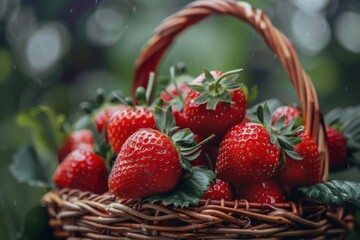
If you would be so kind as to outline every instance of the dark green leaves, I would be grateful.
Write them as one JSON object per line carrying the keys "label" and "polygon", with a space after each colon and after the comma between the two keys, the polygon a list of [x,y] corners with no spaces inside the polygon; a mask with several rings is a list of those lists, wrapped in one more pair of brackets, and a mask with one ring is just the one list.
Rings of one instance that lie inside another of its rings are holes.
{"label": "dark green leaves", "polygon": [[242,72],[242,69],[232,70],[221,75],[219,78],[215,79],[209,71],[204,70],[205,80],[200,84],[190,84],[189,87],[193,90],[202,94],[194,100],[198,104],[206,104],[206,109],[211,110],[215,110],[218,102],[222,102],[232,104],[230,92],[231,92],[240,88],[244,85],[239,82],[238,78],[240,73]]}
{"label": "dark green leaves", "polygon": [[343,205],[348,202],[352,202],[360,200],[360,183],[347,181],[333,180],[325,183],[320,183],[310,187],[303,187],[299,189],[302,193],[309,197],[317,199],[328,205]]}
{"label": "dark green leaves", "polygon": [[155,106],[154,111],[155,121],[157,126],[160,131],[161,132],[166,134],[171,137],[171,136],[178,128],[176,125],[176,121],[172,113],[172,105],[169,105],[165,110],[158,106]]}
{"label": "dark green leaves", "polygon": [[18,182],[22,183],[26,183],[31,186],[46,187],[52,187],[53,185],[51,175],[55,168],[54,159],[52,159],[52,156],[45,156],[39,157],[37,153],[33,147],[29,146],[22,146],[19,150],[15,155],[13,161],[9,167],[10,172]]}
{"label": "dark green leaves", "polygon": [[293,119],[289,124],[285,125],[285,115],[279,118],[273,126],[272,121],[270,108],[266,102],[262,105],[258,105],[256,112],[257,112],[258,121],[268,130],[270,136],[270,140],[272,144],[276,144],[280,147],[281,151],[280,156],[280,165],[283,166],[285,165],[285,154],[295,160],[300,160],[303,158],[299,154],[294,151],[294,146],[302,141],[298,137],[299,128],[293,129],[296,119]]}
{"label": "dark green leaves", "polygon": [[199,167],[194,167],[192,175],[185,175],[181,180],[175,190],[166,194],[158,195],[147,198],[143,201],[147,201],[151,203],[160,202],[166,206],[169,205],[173,205],[176,207],[187,207],[190,205],[197,205],[200,199],[203,198],[203,194],[207,191],[210,184],[215,178],[215,174],[213,171],[209,170]]}

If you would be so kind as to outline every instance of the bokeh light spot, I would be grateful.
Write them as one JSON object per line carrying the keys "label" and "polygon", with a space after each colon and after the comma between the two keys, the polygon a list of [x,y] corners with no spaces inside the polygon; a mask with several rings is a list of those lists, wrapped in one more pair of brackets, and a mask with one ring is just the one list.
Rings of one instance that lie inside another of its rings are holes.
{"label": "bokeh light spot", "polygon": [[353,12],[344,12],[336,19],[335,26],[335,36],[337,40],[340,44],[343,47],[347,50],[354,53],[360,53],[360,32],[359,28],[360,24],[360,14]]}

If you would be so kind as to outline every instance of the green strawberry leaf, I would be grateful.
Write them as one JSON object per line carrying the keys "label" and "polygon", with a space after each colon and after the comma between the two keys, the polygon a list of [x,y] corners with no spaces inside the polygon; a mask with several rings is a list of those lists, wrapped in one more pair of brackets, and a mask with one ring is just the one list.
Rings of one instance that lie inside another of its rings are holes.
{"label": "green strawberry leaf", "polygon": [[[257,114],[257,109],[260,105],[264,105],[265,101],[260,103],[259,103],[248,109],[247,108],[246,115],[247,117],[253,121],[258,121]],[[277,108],[281,106],[282,106],[282,104],[280,100],[276,99],[271,99],[266,101],[270,110],[272,112]]]}
{"label": "green strawberry leaf", "polygon": [[45,154],[39,155],[33,146],[23,145],[18,151],[15,155],[12,163],[10,164],[9,169],[10,172],[16,180],[20,183],[26,183],[31,186],[44,187],[53,187],[54,185],[52,181],[52,174],[55,169],[56,165],[53,156],[45,156]]}
{"label": "green strawberry leaf", "polygon": [[321,183],[308,187],[303,187],[299,189],[302,193],[309,197],[317,199],[321,201],[327,205],[342,205],[360,200],[360,183],[347,181],[333,180],[332,181]]}
{"label": "green strawberry leaf", "polygon": [[166,206],[171,205],[182,208],[187,207],[190,205],[197,205],[200,199],[203,198],[204,193],[207,191],[210,184],[215,178],[215,174],[213,171],[200,167],[193,167],[193,173],[190,175],[184,175],[180,182],[174,190],[166,194],[156,195],[143,200],[152,203],[160,202]]}

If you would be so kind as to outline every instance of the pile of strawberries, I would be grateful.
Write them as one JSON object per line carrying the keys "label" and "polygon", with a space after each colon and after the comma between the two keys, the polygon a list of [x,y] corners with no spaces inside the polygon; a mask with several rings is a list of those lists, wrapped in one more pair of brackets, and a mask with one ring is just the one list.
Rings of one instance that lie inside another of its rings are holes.
{"label": "pile of strawberries", "polygon": [[[206,71],[190,82],[178,82],[174,77],[169,85],[155,97],[151,86],[146,90],[141,87],[136,91],[136,99],[114,95],[111,103],[105,103],[102,94],[98,94],[101,106],[91,112],[95,128],[77,130],[70,133],[58,152],[59,165],[53,176],[55,184],[61,188],[75,188],[100,194],[108,191],[122,199],[138,198],[152,202],[161,202],[166,205],[185,206],[197,203],[199,199],[246,199],[251,202],[268,203],[280,203],[289,200],[293,189],[303,186],[309,186],[321,182],[321,163],[317,146],[313,139],[307,135],[303,125],[301,109],[293,106],[281,106],[271,113],[267,103],[260,104],[247,111],[247,90],[239,80],[240,70],[226,72],[214,71],[210,72]],[[331,126],[326,126],[327,137],[330,153],[330,168],[334,169],[346,166],[349,156],[347,139],[339,130],[339,118],[333,117],[338,130]]]}

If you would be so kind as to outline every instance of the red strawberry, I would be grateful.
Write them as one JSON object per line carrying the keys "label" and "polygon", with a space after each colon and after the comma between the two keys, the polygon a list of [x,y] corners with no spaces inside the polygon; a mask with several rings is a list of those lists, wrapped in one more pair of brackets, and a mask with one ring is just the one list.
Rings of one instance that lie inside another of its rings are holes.
{"label": "red strawberry", "polygon": [[283,169],[280,170],[278,174],[278,179],[284,184],[294,187],[306,186],[313,185],[317,183],[321,182],[321,162],[320,157],[317,146],[313,139],[309,136],[301,133],[300,137],[302,142],[294,147],[295,151],[302,157],[302,160],[295,160],[286,155],[286,163]]}
{"label": "red strawberry", "polygon": [[[277,170],[280,162],[284,160],[280,157],[286,153],[298,158],[297,154],[293,151],[293,146],[299,141],[296,133],[297,129],[291,130],[293,125],[286,125],[279,129],[271,126],[271,115],[269,109],[265,103],[265,106],[260,105],[257,110],[260,123],[243,122],[231,128],[224,137],[220,145],[219,151],[216,162],[216,169],[218,173],[218,177],[236,186],[243,183],[256,182],[261,182],[273,176]],[[282,150],[284,154],[280,154]]]}
{"label": "red strawberry", "polygon": [[123,105],[109,105],[99,109],[94,115],[94,122],[98,132],[100,133],[107,130],[104,130],[107,123],[111,116],[117,111],[127,108],[127,106]]}
{"label": "red strawberry", "polygon": [[222,199],[230,201],[233,200],[233,192],[229,184],[226,182],[222,180],[218,179],[216,179],[216,183],[212,183],[209,187],[208,191],[205,193],[203,198],[206,199],[220,200]]}
{"label": "red strawberry", "polygon": [[84,129],[80,130],[78,130],[71,133],[70,133],[65,141],[58,151],[58,155],[57,153],[59,163],[61,163],[63,160],[68,154],[76,149],[81,149],[91,151],[93,151],[94,145],[93,134],[90,130]]}
{"label": "red strawberry", "polygon": [[329,166],[331,170],[336,170],[336,169],[344,167],[347,163],[348,151],[347,147],[347,143],[345,137],[338,131],[336,129],[329,126],[326,126],[326,131],[328,148],[329,152]]}
{"label": "red strawberry", "polygon": [[79,189],[85,191],[90,191],[99,194],[101,194],[107,191],[107,181],[108,173],[105,165],[105,161],[100,157],[94,153],[90,151],[78,149],[69,154],[58,167],[53,175],[53,179],[56,185],[61,188],[70,188]]}
{"label": "red strawberry", "polygon": [[288,124],[292,119],[297,118],[301,116],[301,112],[298,108],[290,106],[282,106],[278,108],[272,113],[272,124],[276,124],[275,123],[280,117],[284,115],[285,117],[285,124]]}
{"label": "red strawberry", "polygon": [[263,203],[275,204],[276,203],[284,203],[285,201],[285,192],[281,185],[280,185],[276,182],[272,180],[267,180],[267,181],[255,183],[246,184],[242,185],[238,188],[239,194],[240,199],[245,199],[250,202]]}
{"label": "red strawberry", "polygon": [[107,128],[107,134],[108,140],[116,154],[119,153],[122,146],[127,139],[131,135],[139,129],[142,128],[151,128],[156,129],[156,127],[153,113],[148,109],[142,106],[138,106],[135,108],[129,108],[131,107],[126,108],[121,111],[115,112],[109,120]]}
{"label": "red strawberry", "polygon": [[156,194],[167,192],[173,189],[181,178],[182,170],[180,163],[180,156],[176,147],[170,139],[165,135],[156,130],[147,128],[139,130],[129,137],[127,141],[123,145],[119,154],[115,162],[109,178],[109,186],[110,192],[121,198],[142,198]]}
{"label": "red strawberry", "polygon": [[240,88],[241,84],[237,82],[235,77],[229,75],[237,74],[241,71],[230,72],[222,74],[220,71],[214,71],[210,73],[206,71],[205,73],[193,80],[187,95],[184,104],[184,114],[187,119],[189,128],[194,132],[205,138],[211,134],[215,134],[214,143],[218,143],[225,134],[230,128],[243,120],[245,116],[246,102],[246,98],[243,92]]}
{"label": "red strawberry", "polygon": [[[194,135],[189,129],[177,130],[173,116],[171,114],[171,108],[168,107],[166,113],[160,107],[155,107],[155,117],[157,126],[160,131],[149,128],[144,128],[140,129],[131,135],[124,143],[111,171],[108,182],[110,192],[121,198],[140,198],[151,197],[157,201],[165,201],[167,205],[172,203],[176,206],[186,206],[195,199],[199,199],[202,194],[208,187],[212,178],[215,176],[212,171],[199,168],[192,169],[190,162],[197,156],[197,152],[202,145],[195,143]],[[159,197],[159,194],[167,193],[173,189],[177,197]],[[185,171],[186,175],[182,179],[183,168],[188,171]],[[178,184],[180,189],[174,190],[174,189]],[[200,143],[202,144],[209,140],[210,138]],[[180,190],[180,194],[175,192]],[[195,179],[192,177],[197,174]],[[201,181],[197,181],[200,177]],[[184,184],[185,181],[188,185]]]}
{"label": "red strawberry", "polygon": [[239,185],[241,183],[246,183],[255,181],[258,182],[273,176],[278,167],[279,163],[280,148],[275,144],[271,143],[269,134],[265,127],[259,124],[253,123],[247,123],[243,122],[231,128],[222,140],[216,162],[216,169],[218,172],[218,177],[227,181],[235,185]]}

